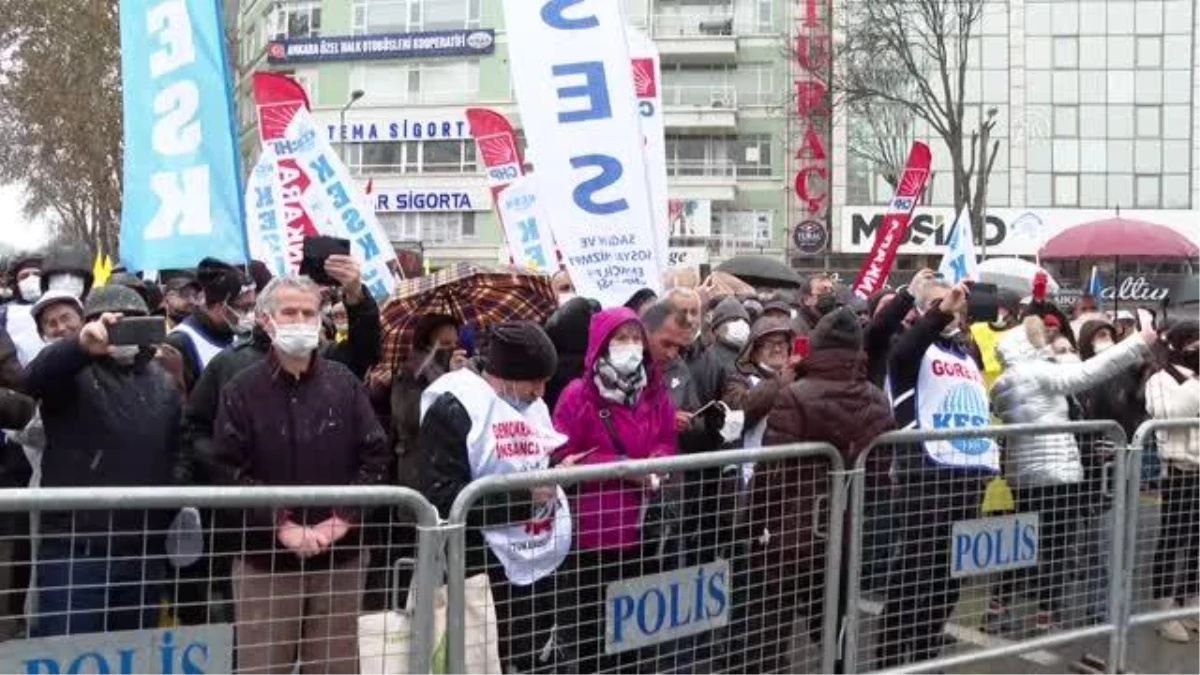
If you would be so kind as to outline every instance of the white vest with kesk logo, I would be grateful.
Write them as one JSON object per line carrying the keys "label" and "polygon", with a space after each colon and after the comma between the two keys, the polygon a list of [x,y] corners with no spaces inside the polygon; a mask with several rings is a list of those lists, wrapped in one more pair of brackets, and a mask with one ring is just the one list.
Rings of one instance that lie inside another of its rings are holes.
{"label": "white vest with kesk logo", "polygon": [[[567,437],[554,430],[547,405],[539,399],[523,412],[519,412],[498,397],[492,387],[476,373],[464,368],[440,377],[421,394],[421,418],[443,393],[454,394],[471,417],[471,427],[466,440],[472,480],[492,475],[513,474],[549,468],[551,453],[567,441]],[[510,582],[519,586],[529,585],[551,574],[560,566],[570,549],[572,538],[572,523],[566,494],[558,487],[555,502],[531,507],[537,510],[527,522],[483,529],[482,533],[492,552],[501,563]]]}
{"label": "white vest with kesk logo", "polygon": [[[955,350],[945,349],[935,344],[927,349],[922,359],[917,379],[915,407],[917,428],[924,430],[968,430],[990,426],[990,409],[987,392],[982,375],[975,361],[967,355]],[[972,469],[995,473],[999,471],[999,451],[994,439],[975,436],[949,440],[927,441],[923,443],[926,455],[936,464],[957,469]]]}
{"label": "white vest with kesk logo", "polygon": [[197,359],[198,372],[202,372],[207,366],[209,362],[225,349],[225,345],[220,345],[212,342],[200,332],[186,322],[181,322],[169,332],[174,333],[180,333],[187,335],[195,350]]}

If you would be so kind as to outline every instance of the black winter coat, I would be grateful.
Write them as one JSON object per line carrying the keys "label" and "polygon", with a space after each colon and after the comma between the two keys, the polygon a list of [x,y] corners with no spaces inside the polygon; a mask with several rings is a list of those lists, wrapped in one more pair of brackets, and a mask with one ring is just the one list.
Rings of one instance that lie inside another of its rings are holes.
{"label": "black winter coat", "polygon": [[[48,346],[30,363],[25,372],[27,391],[39,401],[46,437],[41,484],[45,487],[162,486],[172,485],[172,471],[180,446],[181,396],[173,380],[157,363],[141,358],[131,366],[122,366],[108,357],[96,358],[85,352],[77,340],[64,340]],[[42,528],[48,532],[107,532],[117,528],[138,533],[145,527],[161,532],[172,515],[168,512],[151,512],[147,523],[144,511],[128,510],[109,513],[96,511],[78,512],[73,520],[70,513],[43,513]]]}

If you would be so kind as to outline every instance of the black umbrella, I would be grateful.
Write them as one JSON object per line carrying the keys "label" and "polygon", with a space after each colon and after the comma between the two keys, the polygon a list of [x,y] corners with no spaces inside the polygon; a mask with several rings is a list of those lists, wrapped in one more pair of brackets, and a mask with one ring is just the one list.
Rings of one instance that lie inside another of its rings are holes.
{"label": "black umbrella", "polygon": [[717,271],[725,272],[734,276],[749,284],[758,287],[787,288],[797,288],[802,286],[804,282],[797,272],[778,259],[759,255],[742,255],[726,260],[717,267]]}

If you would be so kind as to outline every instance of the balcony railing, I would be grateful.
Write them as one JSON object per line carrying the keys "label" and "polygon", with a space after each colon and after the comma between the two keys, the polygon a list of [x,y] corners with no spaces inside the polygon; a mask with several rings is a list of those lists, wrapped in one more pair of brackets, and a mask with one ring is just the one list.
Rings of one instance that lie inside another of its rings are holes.
{"label": "balcony railing", "polygon": [[[698,14],[666,14],[654,15],[649,18],[649,28],[654,37],[661,38],[679,37],[702,38],[717,38],[761,34],[773,32],[773,21],[760,22],[736,19],[732,13],[724,14]],[[644,17],[631,18],[631,23],[642,26],[647,23]]]}
{"label": "balcony railing", "polygon": [[737,89],[731,85],[677,85],[663,84],[663,104],[669,106],[689,105],[717,109],[731,109],[737,107]]}
{"label": "balcony railing", "polygon": [[772,176],[772,167],[767,164],[737,164],[729,160],[695,160],[667,159],[667,171],[668,177],[704,177],[736,179],[741,178],[759,178]]}

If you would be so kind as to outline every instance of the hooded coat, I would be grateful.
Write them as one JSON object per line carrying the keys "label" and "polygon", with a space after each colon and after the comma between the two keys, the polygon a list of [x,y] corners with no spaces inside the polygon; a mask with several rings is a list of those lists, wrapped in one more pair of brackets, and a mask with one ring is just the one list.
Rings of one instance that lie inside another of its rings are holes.
{"label": "hooded coat", "polygon": [[558,356],[558,360],[555,373],[547,384],[543,400],[550,409],[554,410],[559,396],[571,381],[582,376],[585,369],[585,360],[588,344],[588,329],[592,317],[600,308],[590,299],[577,297],[570,300],[551,315],[545,326],[546,332],[555,346]]}
{"label": "hooded coat", "polygon": [[[591,451],[579,464],[605,464],[624,460],[674,455],[676,451],[675,410],[668,391],[647,350],[643,357],[643,367],[648,369],[645,387],[634,406],[617,405],[602,398],[594,380],[595,364],[607,351],[609,340],[622,325],[639,322],[633,310],[621,307],[602,311],[591,319],[584,375],[570,383],[559,398],[554,415],[554,427],[569,439],[555,454],[558,459]],[[620,478],[581,483],[572,506],[577,519],[576,529],[578,546],[584,549],[628,549],[640,544],[639,520],[644,494],[640,489]],[[601,417],[601,411],[607,411],[613,430],[611,434]]]}
{"label": "hooded coat", "polygon": [[[1122,370],[1110,380],[1081,393],[1078,398],[1081,405],[1084,419],[1095,420],[1115,420],[1121,425],[1127,437],[1132,439],[1137,429],[1147,418],[1143,384],[1145,380],[1143,364],[1137,364]],[[1116,336],[1116,329],[1107,321],[1093,320],[1085,322],[1081,327],[1078,341],[1081,360],[1088,361],[1097,355],[1094,346],[1096,334],[1103,329],[1107,329]]]}
{"label": "hooded coat", "polygon": [[794,335],[789,319],[762,317],[754,323],[749,340],[740,352],[733,369],[726,379],[722,400],[731,410],[741,410],[745,412],[745,427],[748,431],[767,417],[773,407],[782,387],[779,373],[769,372],[751,360],[756,346],[765,336],[777,333],[784,333],[790,341]]}
{"label": "hooded coat", "polygon": [[[1068,396],[1085,391],[1110,380],[1122,371],[1135,365],[1149,352],[1148,347],[1140,336],[1131,337],[1087,361],[1071,363],[1056,363],[1047,344],[1044,325],[1038,316],[1026,317],[1023,328],[1008,333],[996,347],[997,354],[1005,370],[993,386],[991,396],[993,412],[1006,424],[1024,423],[1061,424],[1070,421]],[[1079,447],[1071,433],[1029,435],[1010,439],[1005,447],[1005,477],[1016,486],[1036,486],[1079,483],[1084,479]]]}
{"label": "hooded coat", "polygon": [[744,345],[731,345],[715,337],[717,329],[722,325],[731,321],[740,320],[749,323],[749,316],[741,302],[731,296],[720,301],[713,310],[710,322],[711,329],[715,340],[691,366],[701,403],[706,403],[720,398],[724,388],[726,376],[734,369],[734,365]]}

